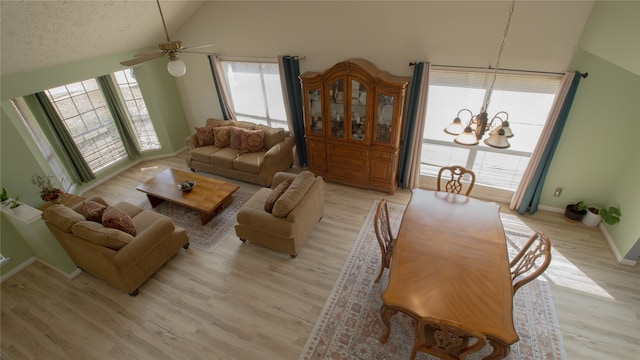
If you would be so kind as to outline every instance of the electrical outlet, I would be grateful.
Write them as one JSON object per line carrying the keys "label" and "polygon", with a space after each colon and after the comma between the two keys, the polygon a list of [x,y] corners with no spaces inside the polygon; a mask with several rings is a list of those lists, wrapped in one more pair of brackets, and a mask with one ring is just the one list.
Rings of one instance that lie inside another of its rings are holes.
{"label": "electrical outlet", "polygon": [[554,196],[555,197],[560,197],[563,189],[562,187],[558,187],[555,189]]}

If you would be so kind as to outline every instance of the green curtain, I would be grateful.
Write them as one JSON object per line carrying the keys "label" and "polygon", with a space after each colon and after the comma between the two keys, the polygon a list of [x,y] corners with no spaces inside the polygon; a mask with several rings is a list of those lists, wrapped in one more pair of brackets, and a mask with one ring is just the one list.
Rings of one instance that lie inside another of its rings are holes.
{"label": "green curtain", "polygon": [[305,135],[305,130],[303,112],[303,104],[300,80],[299,81],[300,70],[298,57],[294,56],[280,56],[279,59],[280,64],[284,71],[283,76],[283,82],[286,93],[287,100],[285,103],[289,106],[290,122],[292,132],[294,136],[299,166],[307,166],[307,155]]}
{"label": "green curtain", "polygon": [[407,105],[401,137],[401,145],[398,170],[398,182],[403,188],[407,188],[409,181],[409,177],[411,162],[411,151],[413,144],[413,135],[416,126],[418,106],[421,93],[421,88],[422,84],[420,80],[422,78],[425,64],[422,62],[417,62],[414,67],[414,70],[407,98]]}
{"label": "green curtain", "polygon": [[71,135],[68,131],[63,121],[58,115],[44,92],[39,92],[34,95],[39,108],[37,112],[41,113],[45,119],[40,116],[35,116],[41,124],[44,119],[47,122],[46,127],[50,127],[55,135],[55,139],[49,139],[52,143],[56,143],[60,145],[64,152],[64,157],[71,166],[76,182],[88,182],[96,178],[80,151]]}
{"label": "green curtain", "polygon": [[129,158],[134,159],[140,157],[140,150],[135,136],[135,132],[128,118],[126,110],[123,108],[114,83],[112,79],[108,74],[97,78],[100,87],[106,100],[107,105],[112,115],[113,119]]}

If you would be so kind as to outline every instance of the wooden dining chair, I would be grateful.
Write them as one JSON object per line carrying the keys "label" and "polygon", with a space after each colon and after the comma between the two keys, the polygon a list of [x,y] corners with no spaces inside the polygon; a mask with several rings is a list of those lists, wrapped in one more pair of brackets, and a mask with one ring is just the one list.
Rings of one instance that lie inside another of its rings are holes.
{"label": "wooden dining chair", "polygon": [[536,232],[530,238],[520,251],[517,256],[512,259],[510,263],[513,294],[521,287],[534,279],[545,271],[551,260],[551,243],[548,237],[541,232]]}
{"label": "wooden dining chair", "polygon": [[419,320],[416,327],[414,347],[410,359],[414,360],[418,351],[424,352],[442,359],[465,359],[471,354],[484,348],[486,344],[486,339],[483,334],[458,322],[446,320],[441,320],[430,318]]}
{"label": "wooden dining chair", "polygon": [[396,240],[392,232],[391,225],[390,227],[389,213],[386,199],[382,199],[378,204],[375,216],[374,226],[376,235],[382,254],[382,261],[380,271],[374,283],[379,283],[385,268],[389,268],[393,249]]}
{"label": "wooden dining chair", "polygon": [[467,197],[470,194],[475,182],[475,173],[461,166],[454,165],[454,166],[443,167],[438,171],[437,187],[437,191],[441,191],[441,183],[445,181],[444,191],[457,194],[461,193],[463,186],[462,178],[467,174],[470,179],[469,185],[465,194]]}

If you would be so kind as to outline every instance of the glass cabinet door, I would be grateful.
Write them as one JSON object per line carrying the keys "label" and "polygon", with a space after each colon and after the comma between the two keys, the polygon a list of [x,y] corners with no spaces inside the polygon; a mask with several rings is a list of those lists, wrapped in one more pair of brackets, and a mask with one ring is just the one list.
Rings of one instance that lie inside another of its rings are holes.
{"label": "glass cabinet door", "polygon": [[392,125],[395,97],[393,96],[382,94],[378,94],[375,124],[375,142],[385,144],[391,144]]}
{"label": "glass cabinet door", "polygon": [[350,125],[351,123],[350,139],[355,140],[364,141],[366,137],[367,119],[366,108],[367,110],[366,102],[367,94],[367,90],[361,83],[356,80],[351,80],[351,118]]}
{"label": "glass cabinet door", "polygon": [[317,88],[313,89],[309,89],[307,95],[307,99],[308,103],[307,106],[309,113],[308,119],[310,132],[313,134],[317,134],[322,135],[323,133],[323,116],[322,99],[321,88]]}
{"label": "glass cabinet door", "polygon": [[339,79],[331,84],[329,90],[329,107],[330,125],[331,123],[330,133],[332,137],[343,138],[344,136],[344,123],[345,107],[344,98],[345,94],[344,83],[344,79]]}

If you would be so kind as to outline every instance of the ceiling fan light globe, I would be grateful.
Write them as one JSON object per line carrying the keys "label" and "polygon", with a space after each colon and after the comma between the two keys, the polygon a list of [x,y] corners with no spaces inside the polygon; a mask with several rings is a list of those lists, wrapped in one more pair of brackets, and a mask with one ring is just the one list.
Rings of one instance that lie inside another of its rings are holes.
{"label": "ceiling fan light globe", "polygon": [[184,75],[185,75],[187,69],[185,63],[181,60],[176,57],[177,58],[171,58],[167,65],[167,69],[170,74],[175,77],[180,77]]}

